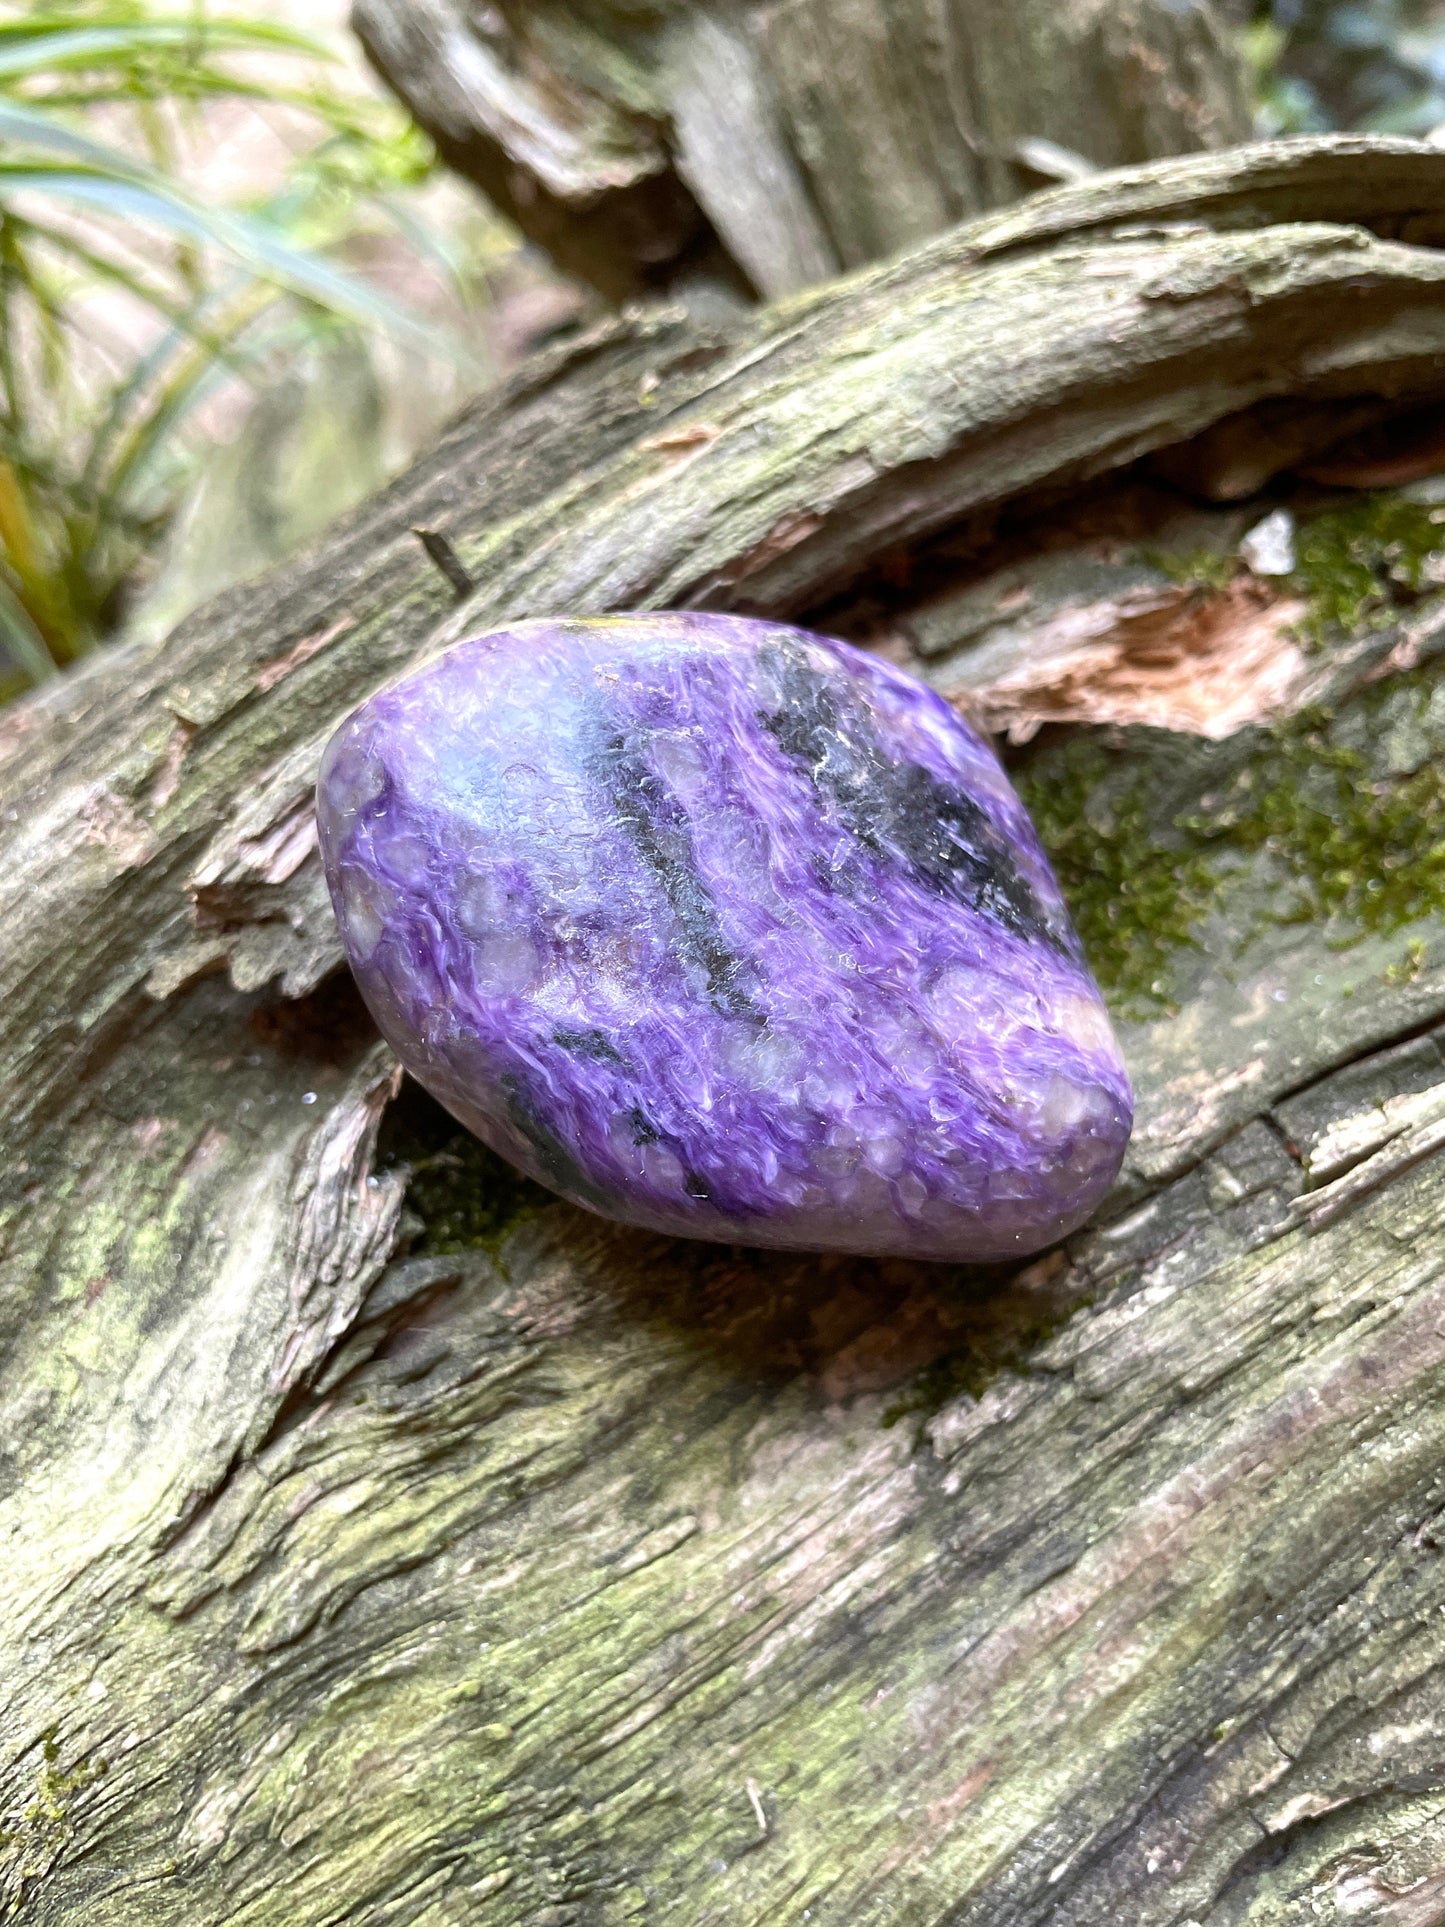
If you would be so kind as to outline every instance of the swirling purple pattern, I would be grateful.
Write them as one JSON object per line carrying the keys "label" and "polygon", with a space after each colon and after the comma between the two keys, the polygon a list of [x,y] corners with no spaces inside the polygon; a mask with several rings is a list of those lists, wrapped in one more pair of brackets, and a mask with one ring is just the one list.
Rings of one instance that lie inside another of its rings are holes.
{"label": "swirling purple pattern", "polygon": [[1115,1179],[1129,1134],[1133,1099],[1107,1016],[1030,821],[987,745],[934,694],[879,658],[778,623],[684,613],[525,623],[464,642],[364,703],[329,743],[317,792],[323,858],[351,966],[379,1026],[409,1070],[474,1133],[534,1178],[599,1214],[667,1233],[747,1244],[957,1260],[999,1260],[1039,1249],[1084,1221]]}

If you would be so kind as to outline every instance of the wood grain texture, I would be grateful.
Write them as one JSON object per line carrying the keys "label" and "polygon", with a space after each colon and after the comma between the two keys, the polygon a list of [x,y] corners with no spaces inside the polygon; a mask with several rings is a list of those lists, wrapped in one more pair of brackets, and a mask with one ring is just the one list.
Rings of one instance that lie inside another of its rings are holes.
{"label": "wood grain texture", "polygon": [[[982,557],[1068,523],[1150,454],[1277,399],[1382,410],[1445,393],[1444,157],[1409,144],[1316,142],[1182,162],[1066,189],[718,334],[666,313],[616,324],[540,363],[292,567],[223,596],[162,643],[111,655],[5,718],[0,770],[0,1109],[5,1135],[0,1326],[2,1917],[50,1927],[528,1923],[1255,1923],[1434,1920],[1445,1844],[1444,1251],[1435,1125],[1445,1076],[1445,935],[1430,908],[1387,927],[1292,915],[1269,839],[1228,844],[1190,945],[1170,951],[1166,999],[1123,1028],[1142,1103],[1132,1166],[1104,1221],[1016,1275],[802,1259],[650,1241],[557,1205],[507,1211],[467,1238],[417,1223],[426,1187],[374,1147],[409,1104],[341,972],[315,874],[306,795],[324,735],[367,690],[461,631],[512,615],[690,603],[807,615],[847,591],[907,610],[948,543]],[[1351,745],[1372,795],[1445,754],[1439,589],[1330,644],[1328,752]],[[1269,748],[1263,731],[1212,744],[1134,729],[1110,735],[1084,810],[1139,796],[1147,861]],[[443,530],[479,588],[462,609],[409,530]],[[1020,774],[1063,796],[1073,737],[1033,745]]]}
{"label": "wood grain texture", "polygon": [[1108,167],[1226,145],[1247,135],[1249,115],[1241,65],[1207,0],[803,0],[722,6],[677,0],[642,7],[605,0],[558,0],[480,7],[463,0],[354,0],[353,23],[378,71],[431,134],[448,164],[478,183],[532,237],[611,298],[712,281],[779,297],[901,249],[1073,168]]}

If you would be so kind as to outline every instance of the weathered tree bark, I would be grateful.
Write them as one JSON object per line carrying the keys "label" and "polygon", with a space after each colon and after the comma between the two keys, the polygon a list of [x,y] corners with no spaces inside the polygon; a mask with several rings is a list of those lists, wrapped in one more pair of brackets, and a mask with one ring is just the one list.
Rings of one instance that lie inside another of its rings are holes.
{"label": "weathered tree bark", "polygon": [[[615,324],[538,364],[294,566],[224,596],[162,643],[113,653],[0,722],[0,1108],[5,1134],[0,1330],[3,1917],[57,1927],[470,1923],[1261,1923],[1445,1919],[1445,1287],[1438,1149],[1445,1140],[1445,935],[1439,918],[1445,597],[1391,535],[1371,617],[1321,631],[1307,658],[1309,717],[1212,741],[1145,728],[1038,737],[1019,762],[1123,1008],[1140,1118],[1126,1179],[1100,1224],[1014,1275],[670,1245],[518,1196],[398,1080],[346,983],[316,869],[308,796],[321,742],[350,704],[448,637],[511,615],[694,603],[865,626],[947,685],[969,662],[941,615],[1007,561],[1013,624],[1063,553],[1127,571],[1187,513],[1149,458],[1221,433],[1266,471],[1445,393],[1445,156],[1404,142],[1288,143],[1101,177],[961,229],[886,267],[721,333],[667,315]],[[1382,904],[1344,882],[1352,808],[1381,853]],[[409,531],[445,533],[478,587],[461,607]]]}
{"label": "weathered tree bark", "polygon": [[1143,161],[1244,139],[1250,119],[1241,66],[1207,0],[723,0],[723,5],[689,0],[529,0],[482,6],[467,0],[354,0],[353,23],[377,69],[434,139],[447,163],[472,180],[565,266],[614,298],[713,281],[776,298],[896,251],[1072,169]]}

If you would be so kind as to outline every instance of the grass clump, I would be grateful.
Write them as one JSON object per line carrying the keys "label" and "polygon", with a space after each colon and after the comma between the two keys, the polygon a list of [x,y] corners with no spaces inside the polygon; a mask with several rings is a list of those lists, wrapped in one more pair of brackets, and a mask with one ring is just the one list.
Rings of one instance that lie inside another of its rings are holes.
{"label": "grass clump", "polygon": [[[416,244],[422,230],[398,198],[421,183],[434,163],[427,144],[396,110],[335,83],[336,58],[326,43],[259,15],[211,15],[203,2],[173,9],[160,0],[39,0],[22,8],[0,6],[0,559],[0,700],[85,655],[121,626],[127,599],[175,512],[194,463],[185,432],[203,403],[229,380],[265,387],[294,365],[308,344],[344,329],[367,341],[385,335],[413,354],[461,360],[461,345],[344,264],[346,249],[391,231]],[[311,133],[276,191],[215,206],[187,185],[213,111],[286,111]]]}

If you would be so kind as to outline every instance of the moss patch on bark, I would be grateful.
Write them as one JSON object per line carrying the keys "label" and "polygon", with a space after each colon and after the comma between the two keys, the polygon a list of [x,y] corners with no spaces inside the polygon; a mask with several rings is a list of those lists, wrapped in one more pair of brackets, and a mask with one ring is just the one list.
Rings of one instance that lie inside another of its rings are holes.
{"label": "moss patch on bark", "polygon": [[[1083,735],[1046,748],[1023,770],[1018,783],[1052,859],[1094,971],[1117,1016],[1143,1020],[1171,1008],[1174,965],[1181,951],[1195,944],[1205,916],[1244,873],[1257,904],[1253,915],[1234,921],[1241,950],[1264,923],[1318,922],[1338,947],[1445,913],[1445,680],[1431,663],[1379,686],[1339,717],[1315,709],[1270,730],[1249,730],[1223,744],[1184,745],[1159,731],[1130,731],[1113,750]],[[1201,805],[1171,811],[1168,800],[1181,763],[1206,772]]]}

